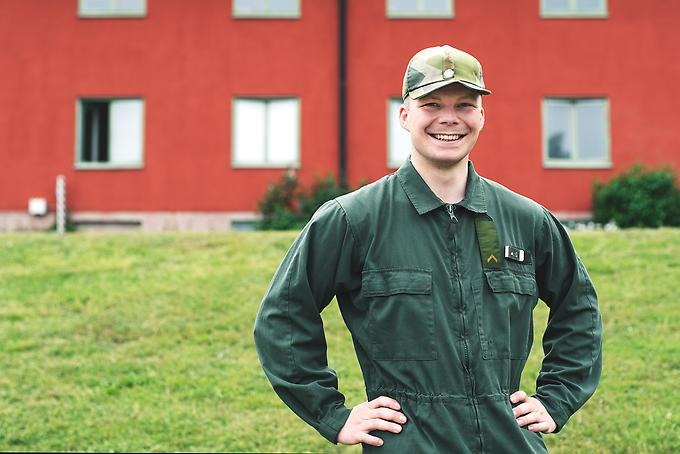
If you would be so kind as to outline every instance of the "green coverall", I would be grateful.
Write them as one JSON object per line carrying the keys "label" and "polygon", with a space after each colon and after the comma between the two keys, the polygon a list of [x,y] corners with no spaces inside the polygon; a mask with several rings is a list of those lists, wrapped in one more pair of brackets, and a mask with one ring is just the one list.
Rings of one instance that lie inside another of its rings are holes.
{"label": "green coverall", "polygon": [[385,444],[379,448],[364,445],[364,451],[406,452],[547,452],[541,435],[518,426],[508,396],[519,389],[520,377],[533,341],[532,312],[539,298],[551,308],[543,340],[545,356],[537,381],[536,395],[561,430],[568,419],[594,393],[601,371],[601,321],[595,290],[563,227],[548,211],[536,203],[478,175],[470,162],[465,198],[456,205],[447,205],[435,196],[408,160],[397,172],[359,190],[329,202],[320,208],[292,245],[266,292],[255,325],[255,339],[261,363],[278,396],[297,414],[333,443],[350,413],[338,388],[335,372],[328,367],[321,312],[336,295],[344,321],[350,331],[363,375],[369,400],[384,394],[397,400],[408,420],[401,433],[376,432]]}

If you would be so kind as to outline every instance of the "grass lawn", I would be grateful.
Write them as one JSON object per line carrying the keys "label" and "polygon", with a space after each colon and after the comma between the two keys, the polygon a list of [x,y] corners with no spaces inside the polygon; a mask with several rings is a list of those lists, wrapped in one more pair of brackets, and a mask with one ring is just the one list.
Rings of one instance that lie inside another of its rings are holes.
{"label": "grass lawn", "polygon": [[[294,237],[294,233],[255,232],[216,234],[71,234],[61,237],[51,234],[0,234],[0,450],[43,451],[288,451],[359,452],[358,447],[334,447],[295,416],[276,398],[259,366],[252,339],[253,322],[262,295],[280,259]],[[553,453],[599,452],[680,452],[680,230],[663,229],[604,232],[573,233],[574,242],[597,287],[605,323],[605,367],[599,391],[558,435],[545,437]],[[362,381],[350,341],[335,304],[323,312],[330,344],[329,361],[339,374],[341,387],[351,406],[364,400]],[[531,392],[540,362],[540,333],[523,378],[524,388]],[[536,316],[537,329],[545,325],[547,313],[540,304]]]}

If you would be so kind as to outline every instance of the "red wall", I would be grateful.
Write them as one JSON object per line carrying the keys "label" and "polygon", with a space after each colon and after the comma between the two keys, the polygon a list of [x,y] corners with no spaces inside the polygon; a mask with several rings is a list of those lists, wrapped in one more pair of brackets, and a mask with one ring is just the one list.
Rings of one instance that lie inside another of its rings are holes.
{"label": "red wall", "polygon": [[[149,0],[145,19],[78,19],[76,0],[3,0],[0,15],[0,182],[0,210],[25,210],[28,197],[47,197],[52,207],[55,175],[66,174],[70,209],[84,211],[253,211],[268,182],[278,178],[282,169],[231,169],[231,101],[234,96],[297,95],[301,101],[301,178],[306,182],[337,169],[337,2],[333,0],[302,0],[302,17],[297,20],[232,20],[229,0]],[[374,179],[392,170],[386,167],[386,104],[388,97],[399,95],[404,68],[411,55],[422,47],[446,43],[471,51],[483,62],[486,83],[494,93],[484,99],[487,123],[472,157],[480,172],[558,211],[588,211],[592,179],[606,179],[639,161],[652,165],[669,163],[680,170],[680,135],[675,107],[680,98],[680,35],[675,30],[680,22],[680,3],[663,0],[610,0],[608,19],[540,19],[537,0],[456,0],[454,20],[387,20],[383,0],[348,0],[348,173],[351,183]],[[546,170],[541,165],[541,100],[547,96],[595,96],[610,98],[612,170]],[[94,97],[140,96],[145,100],[144,168],[139,170],[74,170],[76,99]]]}
{"label": "red wall", "polygon": [[[371,179],[384,173],[384,151],[386,146],[384,105],[388,96],[399,96],[404,68],[412,54],[424,47],[448,43],[469,51],[483,63],[485,83],[494,93],[484,98],[486,125],[471,156],[479,172],[558,211],[585,211],[590,209],[592,180],[605,180],[640,161],[649,165],[670,164],[680,171],[680,129],[677,125],[677,105],[680,100],[680,34],[676,32],[680,19],[680,3],[657,0],[642,3],[631,0],[609,1],[609,17],[605,19],[540,19],[537,0],[487,0],[483,2],[458,0],[455,4],[455,18],[446,20],[389,20],[384,18],[384,2],[351,2],[349,85],[355,95],[350,100],[350,111],[362,114],[349,117],[349,148],[366,150],[350,156],[350,173],[354,181],[360,180],[369,168]],[[544,169],[542,165],[541,100],[550,96],[605,96],[610,100],[612,170],[575,169]]]}
{"label": "red wall", "polygon": [[[331,0],[304,2],[302,20],[232,20],[230,3],[225,1],[148,0],[146,19],[78,19],[76,0],[3,0],[0,30],[0,159],[5,175],[0,184],[0,210],[24,210],[29,196],[47,196],[51,202],[56,174],[66,174],[69,203],[71,210],[114,210],[253,211],[268,182],[280,177],[282,169],[231,169],[231,97],[246,95],[293,95],[301,97],[301,119],[304,129],[301,139],[302,179],[325,175],[337,166],[336,59],[336,11]],[[140,170],[74,170],[76,98],[80,97],[139,96],[145,99],[145,121],[144,168]]]}

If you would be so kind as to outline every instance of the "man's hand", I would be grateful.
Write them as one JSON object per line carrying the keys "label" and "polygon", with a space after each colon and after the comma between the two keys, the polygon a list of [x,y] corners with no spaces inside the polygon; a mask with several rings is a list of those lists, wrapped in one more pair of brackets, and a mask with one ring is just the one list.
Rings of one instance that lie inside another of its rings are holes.
{"label": "man's hand", "polygon": [[406,423],[406,418],[400,411],[400,404],[395,400],[385,396],[381,396],[371,401],[362,403],[353,408],[348,419],[343,427],[338,434],[337,441],[342,444],[351,445],[362,443],[374,446],[382,446],[383,440],[377,437],[371,435],[368,433],[375,430],[388,431],[394,433],[400,433],[402,429],[402,424]]}
{"label": "man's hand", "polygon": [[525,392],[520,390],[514,393],[509,397],[512,404],[520,404],[513,408],[513,413],[521,428],[527,425],[527,429],[534,432],[549,433],[553,432],[556,428],[556,424],[543,405],[538,399],[528,396]]}

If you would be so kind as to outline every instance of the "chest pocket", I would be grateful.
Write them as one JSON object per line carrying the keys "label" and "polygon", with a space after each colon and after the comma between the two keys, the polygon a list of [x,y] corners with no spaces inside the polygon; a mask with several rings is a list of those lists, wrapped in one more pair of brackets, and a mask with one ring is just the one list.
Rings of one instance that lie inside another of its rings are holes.
{"label": "chest pocket", "polygon": [[484,270],[484,281],[479,288],[473,288],[473,292],[478,315],[478,325],[483,357],[485,359],[526,359],[533,341],[533,329],[532,312],[537,300],[537,287],[534,275],[509,269]]}
{"label": "chest pocket", "polygon": [[434,341],[434,307],[432,295],[432,274],[431,270],[413,269],[364,270],[362,277],[362,291],[368,302],[368,320],[369,354],[373,360],[433,360],[437,358]]}

